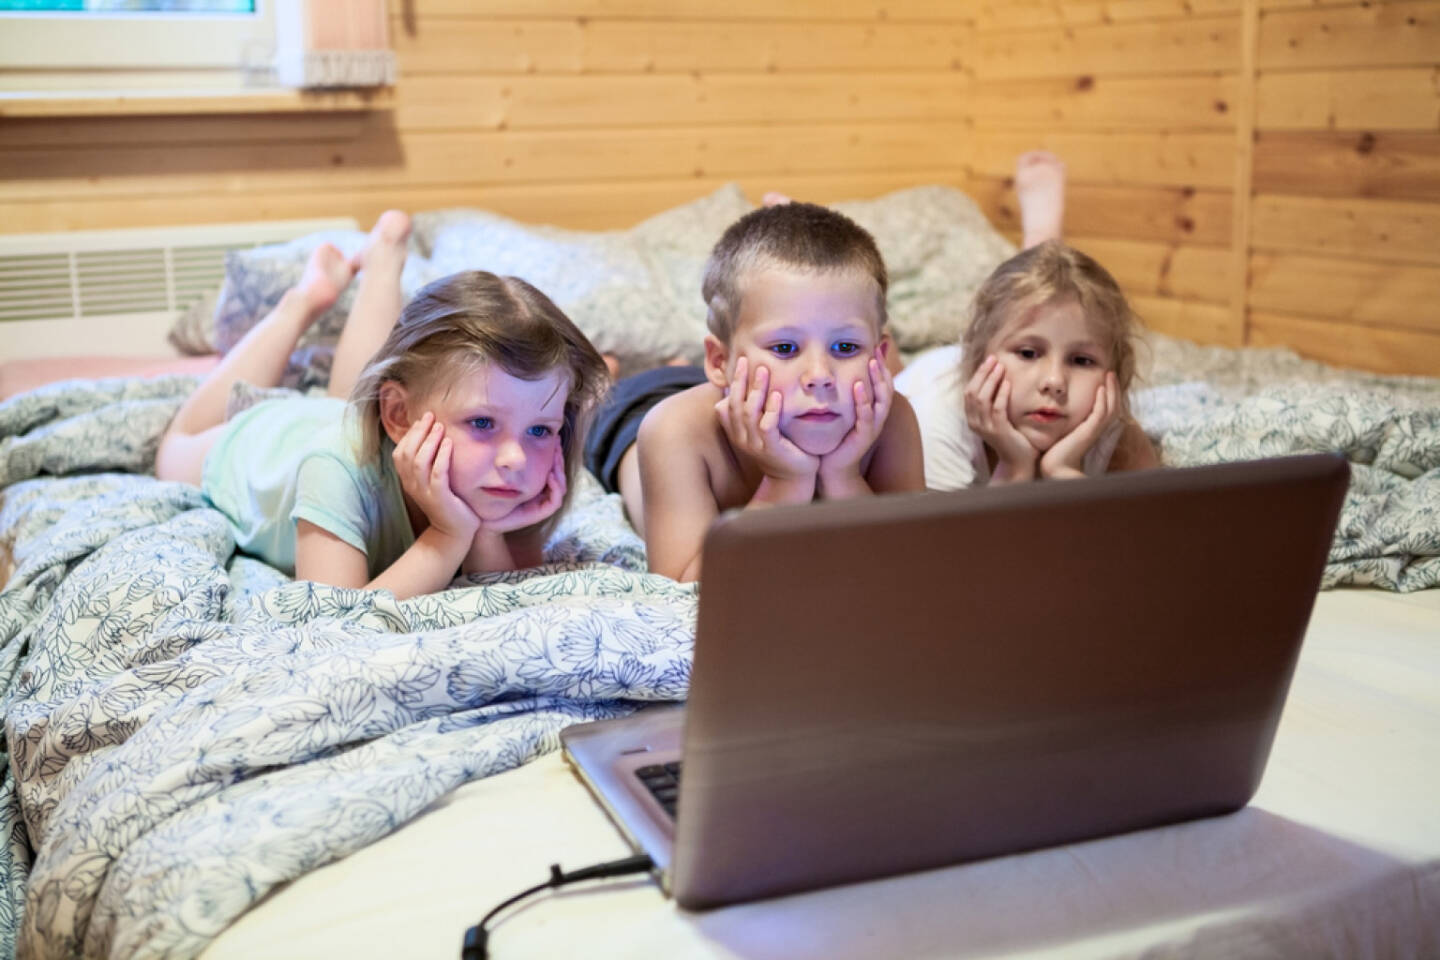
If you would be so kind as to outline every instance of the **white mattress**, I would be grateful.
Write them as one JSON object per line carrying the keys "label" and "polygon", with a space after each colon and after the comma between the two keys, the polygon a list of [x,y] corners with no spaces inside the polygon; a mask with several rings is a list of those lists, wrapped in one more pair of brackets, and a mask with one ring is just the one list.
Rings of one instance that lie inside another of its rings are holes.
{"label": "white mattress", "polygon": [[[524,957],[837,958],[1036,957],[1356,957],[1440,956],[1440,619],[1440,589],[1402,596],[1370,590],[1335,590],[1320,595],[1261,790],[1248,808],[1230,816],[705,913],[679,911],[647,877],[587,884],[535,898],[501,918],[490,942],[496,960]],[[456,958],[464,930],[499,901],[545,879],[552,861],[568,869],[629,854],[619,835],[556,754],[514,771],[470,784],[383,841],[282,888],[242,917],[203,954],[209,960],[259,957]]]}

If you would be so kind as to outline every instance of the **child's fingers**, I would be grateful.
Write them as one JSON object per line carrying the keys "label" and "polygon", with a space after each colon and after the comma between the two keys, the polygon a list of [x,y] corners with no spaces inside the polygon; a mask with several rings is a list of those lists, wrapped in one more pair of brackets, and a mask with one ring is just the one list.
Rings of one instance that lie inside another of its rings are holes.
{"label": "child's fingers", "polygon": [[756,368],[749,393],[742,411],[742,420],[744,427],[744,443],[758,443],[757,431],[763,433],[766,429],[762,422],[770,397],[768,387],[769,373],[763,366]]}
{"label": "child's fingers", "polygon": [[990,411],[994,406],[1001,387],[1006,381],[1004,368],[996,360],[991,367],[982,381],[977,391],[977,398],[986,409],[986,415],[990,416]]}
{"label": "child's fingers", "polygon": [[427,411],[421,418],[411,423],[395,448],[394,455],[397,461],[402,458],[408,459],[412,458],[421,441],[431,428],[432,414]]}
{"label": "child's fingers", "polygon": [[747,412],[752,420],[757,419],[761,411],[769,398],[769,382],[770,376],[768,368],[762,365],[755,368],[747,400]]}
{"label": "child's fingers", "polygon": [[558,491],[558,495],[563,497],[568,487],[568,481],[565,468],[565,463],[562,451],[557,448],[555,463],[552,472],[554,483]]}
{"label": "child's fingers", "polygon": [[1109,422],[1115,412],[1114,391],[1108,376],[1097,388],[1096,397],[1091,416],[1087,419],[1091,420],[1097,432]]}
{"label": "child's fingers", "polygon": [[873,359],[874,369],[872,376],[872,384],[878,397],[882,387],[885,392],[893,392],[893,386],[894,380],[893,375],[887,366],[884,360],[877,351],[876,355]]}
{"label": "child's fingers", "polygon": [[425,435],[416,453],[415,460],[421,471],[428,472],[433,468],[434,462],[438,449],[443,438],[443,429],[440,424],[435,424]]}
{"label": "child's fingers", "polygon": [[729,396],[729,422],[738,442],[744,437],[746,424],[746,406],[749,399],[751,373],[747,359],[742,357],[737,360],[734,378]]}
{"label": "child's fingers", "polygon": [[763,435],[770,435],[778,429],[778,424],[782,407],[782,394],[778,391],[774,391],[769,394],[758,424],[759,431]]}
{"label": "child's fingers", "polygon": [[444,437],[439,443],[430,474],[431,483],[436,486],[449,486],[449,471],[453,447],[453,440],[449,437]]}
{"label": "child's fingers", "polygon": [[875,403],[878,405],[883,402],[888,403],[890,398],[893,394],[893,378],[882,361],[872,359],[870,384]]}
{"label": "child's fingers", "polygon": [[857,380],[853,388],[856,416],[856,424],[855,429],[857,433],[868,436],[876,421],[876,412],[875,405],[873,405],[864,381]]}
{"label": "child's fingers", "polygon": [[892,404],[894,396],[893,380],[883,363],[878,363],[878,379],[872,380],[873,407],[875,423],[880,423],[884,421]]}
{"label": "child's fingers", "polygon": [[741,356],[736,362],[730,385],[724,400],[727,405],[730,423],[737,423],[742,417],[743,406],[746,396],[748,380],[748,373],[746,357]]}
{"label": "child's fingers", "polygon": [[982,386],[996,363],[993,355],[985,358],[977,367],[966,386],[965,390],[966,394],[978,394]]}

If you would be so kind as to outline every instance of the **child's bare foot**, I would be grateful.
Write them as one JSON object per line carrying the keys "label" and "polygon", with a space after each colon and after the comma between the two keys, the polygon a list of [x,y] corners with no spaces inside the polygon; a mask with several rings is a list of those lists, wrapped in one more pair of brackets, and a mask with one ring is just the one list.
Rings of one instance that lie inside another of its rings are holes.
{"label": "child's bare foot", "polygon": [[412,229],[412,222],[409,214],[399,210],[387,210],[378,217],[362,249],[350,261],[356,271],[379,265],[383,262],[392,264],[396,261],[403,264],[406,255],[408,239]]}
{"label": "child's bare foot", "polygon": [[353,270],[351,264],[340,250],[332,244],[324,243],[317,247],[311,254],[301,278],[295,289],[306,312],[313,320],[334,304],[353,276]]}
{"label": "child's bare foot", "polygon": [[771,191],[764,194],[762,200],[763,206],[768,207],[787,204],[793,202],[791,197],[775,191]]}
{"label": "child's bare foot", "polygon": [[1024,153],[1016,161],[1015,190],[1020,208],[1022,231],[1022,246],[1028,248],[1048,240],[1061,238],[1064,212],[1065,165],[1056,154],[1041,150]]}

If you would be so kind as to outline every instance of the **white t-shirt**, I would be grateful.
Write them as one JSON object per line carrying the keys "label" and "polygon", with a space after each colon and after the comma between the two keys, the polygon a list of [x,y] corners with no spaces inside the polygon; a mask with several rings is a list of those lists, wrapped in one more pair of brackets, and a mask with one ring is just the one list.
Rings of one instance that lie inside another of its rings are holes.
{"label": "white t-shirt", "polygon": [[[983,440],[968,427],[964,412],[964,385],[961,372],[962,349],[958,344],[930,349],[920,354],[895,377],[895,389],[909,400],[918,418],[923,447],[924,467],[927,487],[934,490],[954,490],[989,483],[990,473]],[[1123,424],[1117,420],[1087,452],[1082,464],[1085,475],[1094,476],[1105,472],[1123,430]]]}

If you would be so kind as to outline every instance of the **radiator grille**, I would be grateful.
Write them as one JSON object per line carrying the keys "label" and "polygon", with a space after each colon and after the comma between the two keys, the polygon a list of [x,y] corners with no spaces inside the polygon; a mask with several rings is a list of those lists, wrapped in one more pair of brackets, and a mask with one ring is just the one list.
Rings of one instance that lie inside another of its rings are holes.
{"label": "radiator grille", "polygon": [[74,293],[71,283],[70,258],[64,254],[0,257],[0,320],[24,320],[71,316],[74,312]]}
{"label": "radiator grille", "polygon": [[287,240],[321,230],[355,229],[355,222],[347,218],[313,221],[282,221],[248,224],[24,235],[0,235],[0,321],[33,321],[182,311],[219,287],[224,277],[227,252]]}
{"label": "radiator grille", "polygon": [[83,253],[75,255],[75,263],[81,315],[97,316],[165,310],[173,306],[168,293],[166,251],[162,249]]}

